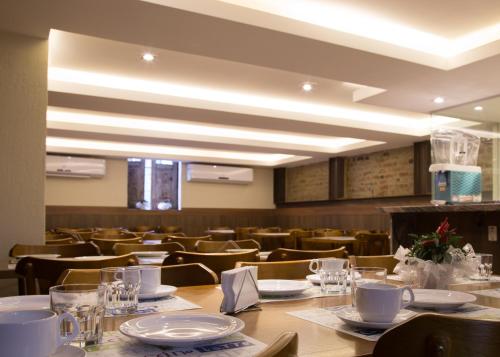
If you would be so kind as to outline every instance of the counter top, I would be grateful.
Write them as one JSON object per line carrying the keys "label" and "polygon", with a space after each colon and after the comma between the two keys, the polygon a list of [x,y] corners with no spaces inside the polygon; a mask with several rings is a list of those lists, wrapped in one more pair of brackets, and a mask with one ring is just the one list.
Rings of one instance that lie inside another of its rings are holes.
{"label": "counter top", "polygon": [[490,202],[477,203],[465,204],[443,205],[438,205],[438,206],[430,204],[409,206],[397,206],[381,207],[380,210],[386,213],[406,213],[429,212],[463,212],[486,211],[500,211],[500,201],[488,201]]}

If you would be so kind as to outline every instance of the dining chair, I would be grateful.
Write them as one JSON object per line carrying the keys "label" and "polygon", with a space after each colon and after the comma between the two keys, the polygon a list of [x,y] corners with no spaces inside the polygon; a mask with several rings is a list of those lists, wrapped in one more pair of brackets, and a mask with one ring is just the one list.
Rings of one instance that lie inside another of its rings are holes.
{"label": "dining chair", "polygon": [[275,261],[281,261],[300,260],[320,258],[326,258],[330,257],[341,258],[347,258],[345,247],[341,247],[334,250],[301,250],[287,249],[283,248],[277,249],[271,252],[267,259],[268,262]]}
{"label": "dining chair", "polygon": [[95,232],[104,235],[117,235],[121,234],[125,232],[125,229],[120,227],[114,228],[107,228],[97,227]]}
{"label": "dining chair", "polygon": [[261,250],[261,245],[256,241],[252,239],[246,239],[242,240],[239,240],[235,242],[241,250],[242,249],[256,249]]}
{"label": "dining chair", "polygon": [[283,332],[278,338],[269,345],[262,351],[255,355],[254,357],[294,357],[298,356],[298,334],[295,332]]}
{"label": "dining chair", "polygon": [[73,244],[78,242],[79,241],[72,237],[67,237],[69,238],[63,238],[55,239],[45,240],[45,244],[47,245],[51,245]]}
{"label": "dining chair", "polygon": [[417,315],[406,322],[387,331],[380,337],[375,346],[373,353],[374,357],[418,357],[422,356],[431,357],[467,357],[471,356],[498,357],[500,349],[500,321],[475,319],[428,313]]}
{"label": "dining chair", "polygon": [[189,252],[193,252],[196,251],[196,243],[200,240],[208,241],[212,240],[211,236],[210,235],[197,237],[184,237],[170,236],[171,235],[168,236],[162,240],[162,243],[172,242],[176,242],[181,244],[185,249],[185,250]]}
{"label": "dining chair", "polygon": [[258,227],[236,227],[235,230],[236,236],[236,240],[240,240],[249,239],[252,233],[254,233],[257,231]]}
{"label": "dining chair", "polygon": [[142,235],[143,240],[161,240],[171,235],[172,234],[166,233],[147,232]]}
{"label": "dining chair", "polygon": [[392,274],[395,267],[399,262],[393,255],[379,255],[375,256],[350,256],[349,259],[352,266],[361,267],[381,267],[387,269],[387,274]]}
{"label": "dining chair", "polygon": [[163,226],[163,225],[159,227],[157,231],[159,232],[157,233],[175,233],[180,232],[182,231],[181,227],[177,226]]}
{"label": "dining chair", "polygon": [[156,226],[144,225],[137,225],[139,226],[134,226],[129,228],[128,231],[133,232],[155,232],[157,228]]}
{"label": "dining chair", "polygon": [[92,238],[91,241],[93,243],[99,247],[103,255],[113,255],[114,253],[113,248],[115,244],[120,243],[125,243],[129,244],[138,243],[142,241],[142,238],[138,237],[134,237],[136,238],[115,239],[101,238]]}
{"label": "dining chair", "polygon": [[56,285],[58,279],[62,272],[68,269],[99,269],[105,267],[115,267],[133,265],[137,265],[138,261],[134,255],[130,254],[106,259],[81,260],[72,258],[62,259],[46,259],[31,257],[26,257],[21,259],[16,266],[15,272],[24,278],[26,287],[24,291],[29,295],[36,294],[47,294],[50,287]]}
{"label": "dining chair", "polygon": [[211,226],[213,227],[208,227],[207,231],[208,230],[231,230],[232,228],[228,226]]}
{"label": "dining chair", "polygon": [[72,235],[66,232],[47,231],[45,233],[45,240],[55,240],[68,238],[72,238]]}
{"label": "dining chair", "polygon": [[10,249],[9,254],[10,257],[14,257],[32,254],[59,254],[63,257],[92,256],[97,256],[101,254],[100,249],[94,243],[86,242],[88,243],[68,244],[32,245],[16,244]]}
{"label": "dining chair", "polygon": [[153,244],[149,244],[135,243],[131,244],[127,243],[116,243],[113,248],[114,254],[117,255],[122,255],[129,254],[133,252],[156,251],[165,251],[169,252],[180,251],[185,251],[185,249],[180,243],[174,242],[167,242],[169,243]]}
{"label": "dining chair", "polygon": [[356,240],[355,249],[354,255],[366,256],[373,255],[385,255],[390,254],[389,234],[383,233],[360,233],[358,232],[355,236]]}
{"label": "dining chair", "polygon": [[306,276],[313,273],[309,269],[309,267],[311,260],[297,260],[293,261],[255,262],[237,262],[235,267],[256,266],[258,279],[305,279]]}
{"label": "dining chair", "polygon": [[[186,264],[167,266],[161,266],[161,283],[167,285],[172,285],[177,287],[203,285],[211,285],[220,283],[217,276],[214,272],[202,264],[196,263],[189,263],[191,264]],[[68,269],[62,273],[58,280],[58,284],[81,284],[85,283],[92,284],[100,284],[100,269]]]}
{"label": "dining chair", "polygon": [[295,239],[290,235],[285,235],[282,233],[274,233],[258,232],[250,234],[250,238],[258,242],[261,246],[263,251],[271,251],[275,249],[282,248],[289,248],[293,249],[296,248]]}
{"label": "dining chair", "polygon": [[279,233],[281,232],[281,228],[279,227],[266,227],[264,228],[258,228],[255,233]]}
{"label": "dining chair", "polygon": [[344,234],[344,232],[342,230],[338,229],[333,229],[326,228],[322,229],[317,229],[313,231],[313,235],[316,237],[326,237],[343,236]]}
{"label": "dining chair", "polygon": [[356,242],[354,241],[346,241],[336,240],[335,237],[315,237],[311,238],[305,238],[301,239],[301,249],[306,250],[330,250],[337,249],[343,246],[345,247],[349,254],[354,254]]}
{"label": "dining chair", "polygon": [[216,273],[219,279],[222,271],[233,269],[237,261],[259,261],[258,249],[246,252],[230,253],[208,253],[186,252],[174,252],[164,259],[163,265],[172,265],[192,263],[199,263],[203,264]]}
{"label": "dining chair", "polygon": [[296,250],[297,249],[303,249],[302,244],[302,240],[306,238],[310,238],[313,237],[314,233],[312,230],[306,230],[299,228],[291,228],[284,231],[290,233],[290,235],[291,239],[295,241]]}
{"label": "dining chair", "polygon": [[195,243],[195,248],[197,252],[204,253],[217,253],[224,252],[228,249],[238,249],[242,248],[233,240],[225,241],[206,241],[200,240]]}
{"label": "dining chair", "polygon": [[95,238],[102,239],[120,239],[137,238],[137,237],[134,233],[130,232],[123,232],[116,234],[101,233],[97,232],[98,233],[94,233],[91,235],[91,239]]}

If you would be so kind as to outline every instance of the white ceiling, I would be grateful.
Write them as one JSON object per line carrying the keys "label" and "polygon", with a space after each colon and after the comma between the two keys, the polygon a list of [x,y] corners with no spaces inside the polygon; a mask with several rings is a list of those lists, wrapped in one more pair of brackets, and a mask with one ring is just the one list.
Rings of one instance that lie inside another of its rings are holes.
{"label": "white ceiling", "polygon": [[[54,0],[50,1],[6,0],[0,4],[0,28],[45,37],[49,28],[54,29],[50,36],[48,151],[99,154],[110,156],[147,156],[146,150],[159,157],[197,161],[273,166],[294,165],[321,160],[338,155],[349,155],[406,145],[426,139],[431,128],[437,125],[477,127],[478,123],[428,114],[441,109],[500,94],[500,59],[496,27],[500,22],[500,2],[484,0],[479,7],[472,1],[432,1],[353,0],[345,11],[345,1],[309,0],[305,9],[303,0],[273,2],[256,0],[157,0],[153,1],[119,0]],[[443,41],[445,47],[480,30],[489,29],[488,36],[480,33],[465,51],[449,57],[398,43],[397,38],[377,39],[370,35],[370,23],[377,29],[398,27],[409,33]],[[300,18],[318,6],[355,16],[357,28],[337,28],[329,23],[314,23],[314,17]],[[155,54],[156,60],[148,64],[139,58],[146,50]],[[314,91],[306,93],[300,89],[303,82],[314,83]],[[444,104],[432,103],[435,96],[445,96]],[[476,117],[457,116],[471,121]]]}

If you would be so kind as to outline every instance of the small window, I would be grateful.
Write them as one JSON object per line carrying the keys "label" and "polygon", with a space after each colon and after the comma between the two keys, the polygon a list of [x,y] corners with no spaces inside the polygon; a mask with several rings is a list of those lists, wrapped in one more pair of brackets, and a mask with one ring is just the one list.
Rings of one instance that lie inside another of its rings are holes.
{"label": "small window", "polygon": [[181,163],[169,160],[154,159],[128,158],[128,208],[134,208],[148,210],[160,210],[179,209],[179,170]]}

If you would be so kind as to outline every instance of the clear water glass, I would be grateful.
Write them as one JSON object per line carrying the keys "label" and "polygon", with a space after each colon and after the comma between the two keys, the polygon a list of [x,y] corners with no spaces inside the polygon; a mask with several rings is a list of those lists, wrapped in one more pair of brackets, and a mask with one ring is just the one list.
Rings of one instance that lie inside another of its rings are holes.
{"label": "clear water glass", "polygon": [[493,255],[491,254],[481,253],[477,253],[475,254],[477,261],[477,277],[482,280],[489,280],[492,274],[493,270],[492,271],[493,261]]}
{"label": "clear water glass", "polygon": [[356,295],[356,291],[357,287],[361,286],[368,283],[380,283],[385,284],[387,276],[387,269],[380,267],[352,267],[350,271],[351,279],[352,306],[355,306]]}
{"label": "clear water glass", "polygon": [[320,279],[321,294],[345,294],[347,290],[347,284],[348,274],[347,270],[342,269],[337,271],[326,270],[320,269],[318,272]]}
{"label": "clear water glass", "polygon": [[137,309],[138,305],[138,296],[141,283],[140,267],[110,267],[108,268],[102,268],[100,272],[101,284],[106,286],[106,295],[105,299],[106,303],[106,312],[113,315],[133,314]]}
{"label": "clear water glass", "polygon": [[[97,344],[101,342],[103,333],[103,325],[105,310],[105,287],[97,284],[70,284],[51,287],[49,290],[51,310],[55,312],[59,315],[65,312],[69,313],[77,319],[80,329],[79,335],[72,343],[79,347],[83,347]],[[61,325],[61,336],[70,336],[73,331],[72,324],[65,320]]]}

